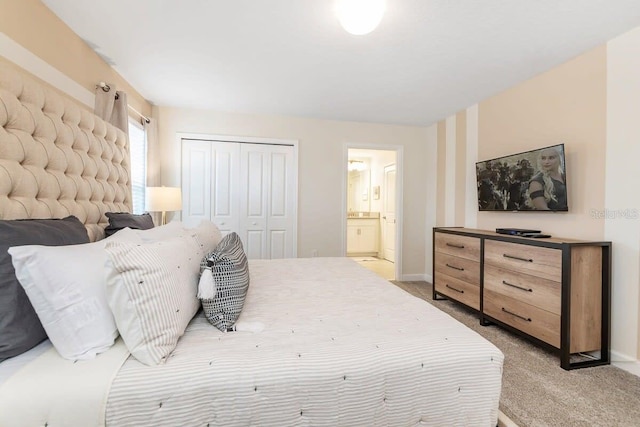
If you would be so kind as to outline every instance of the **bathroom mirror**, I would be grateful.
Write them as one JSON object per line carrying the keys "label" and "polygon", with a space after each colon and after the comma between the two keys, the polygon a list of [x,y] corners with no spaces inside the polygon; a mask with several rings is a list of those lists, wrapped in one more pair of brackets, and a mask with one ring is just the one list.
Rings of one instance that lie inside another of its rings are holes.
{"label": "bathroom mirror", "polygon": [[370,212],[370,201],[371,197],[370,190],[370,170],[367,165],[367,169],[363,170],[352,170],[348,172],[348,202],[347,206],[349,212]]}

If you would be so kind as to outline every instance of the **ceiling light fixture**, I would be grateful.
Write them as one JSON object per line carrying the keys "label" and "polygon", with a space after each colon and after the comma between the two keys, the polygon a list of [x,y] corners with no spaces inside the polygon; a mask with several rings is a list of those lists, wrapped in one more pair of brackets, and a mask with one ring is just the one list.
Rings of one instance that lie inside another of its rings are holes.
{"label": "ceiling light fixture", "polygon": [[354,35],[362,35],[367,34],[374,30],[380,22],[385,12],[386,4],[386,0],[337,0],[336,5],[336,13],[341,24],[346,31]]}

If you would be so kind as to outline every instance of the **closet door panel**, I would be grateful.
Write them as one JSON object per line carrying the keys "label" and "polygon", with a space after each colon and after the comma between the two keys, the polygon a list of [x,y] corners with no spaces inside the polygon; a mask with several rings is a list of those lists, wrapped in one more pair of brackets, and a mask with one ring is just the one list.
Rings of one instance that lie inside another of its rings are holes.
{"label": "closet door panel", "polygon": [[277,259],[288,258],[292,256],[287,251],[287,232],[280,230],[272,230],[269,235],[270,247],[269,247],[271,259]]}
{"label": "closet door panel", "polygon": [[265,246],[265,231],[253,229],[254,230],[247,230],[245,236],[244,243],[244,249],[248,259],[268,259],[267,253],[263,249]]}
{"label": "closet door panel", "polygon": [[210,218],[219,228],[224,236],[233,231],[237,232],[239,224],[239,180],[240,172],[239,149],[238,144],[222,142],[211,142],[212,147],[211,206],[212,214]]}
{"label": "closet door panel", "polygon": [[209,142],[195,141],[183,141],[182,154],[182,190],[183,200],[182,221],[189,226],[195,226],[199,224],[202,219],[211,219],[211,157],[212,147]]}
{"label": "closet door panel", "polygon": [[266,209],[268,186],[268,152],[269,146],[258,144],[240,144],[240,161],[241,165],[240,180],[240,191],[241,195],[240,210],[240,235],[249,259],[256,259],[269,258],[266,235],[267,224]]}
{"label": "closet door panel", "polygon": [[293,178],[294,170],[294,151],[292,146],[272,146],[269,155],[269,183],[267,228],[270,252],[270,258],[290,258],[294,256],[295,240],[295,222],[294,218],[295,202],[294,194],[296,190]]}

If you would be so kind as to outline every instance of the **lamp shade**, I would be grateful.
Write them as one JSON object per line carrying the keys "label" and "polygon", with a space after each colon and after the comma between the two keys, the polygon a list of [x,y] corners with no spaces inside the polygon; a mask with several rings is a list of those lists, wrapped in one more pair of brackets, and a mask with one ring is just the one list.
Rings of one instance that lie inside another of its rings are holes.
{"label": "lamp shade", "polygon": [[150,212],[180,211],[182,208],[181,188],[177,187],[147,187],[145,194],[145,209]]}

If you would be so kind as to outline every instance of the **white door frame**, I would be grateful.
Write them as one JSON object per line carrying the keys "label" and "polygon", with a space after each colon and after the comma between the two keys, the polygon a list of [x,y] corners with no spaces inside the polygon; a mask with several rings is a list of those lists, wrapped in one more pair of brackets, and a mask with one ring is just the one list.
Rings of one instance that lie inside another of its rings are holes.
{"label": "white door frame", "polygon": [[[229,135],[222,135],[176,132],[176,138],[177,142],[181,148],[179,153],[182,153],[182,140],[194,140],[214,142],[227,142],[246,143],[293,146],[293,187],[293,212],[292,214],[294,226],[293,233],[293,257],[297,259],[298,239],[297,233],[298,227],[298,178],[299,172],[298,168],[299,144],[299,140],[289,139],[283,139],[256,137]],[[180,182],[178,186],[182,188],[182,171],[180,171]],[[179,212],[179,219],[181,220],[182,211]],[[180,166],[183,159],[179,158]]]}
{"label": "white door frame", "polygon": [[348,173],[347,167],[348,161],[348,153],[349,149],[364,149],[382,151],[395,151],[396,155],[396,216],[397,220],[395,242],[396,249],[394,266],[395,270],[395,280],[402,280],[402,247],[403,225],[403,146],[399,145],[374,144],[348,142],[343,145],[343,150],[342,195],[342,242],[342,256],[346,256],[347,240],[347,203],[348,195],[347,191]]}

